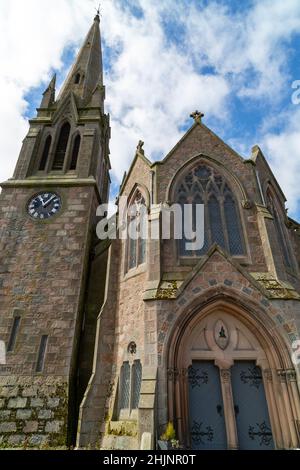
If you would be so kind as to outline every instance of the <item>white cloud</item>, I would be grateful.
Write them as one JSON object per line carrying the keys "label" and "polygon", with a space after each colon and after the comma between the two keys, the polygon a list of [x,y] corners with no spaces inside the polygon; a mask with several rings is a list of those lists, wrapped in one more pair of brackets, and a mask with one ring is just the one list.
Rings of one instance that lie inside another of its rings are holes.
{"label": "white cloud", "polygon": [[295,216],[300,209],[300,203],[299,198],[300,194],[299,189],[300,161],[300,111],[300,106],[296,107],[290,114],[288,118],[284,123],[282,130],[278,134],[270,133],[266,135],[262,143],[263,148],[269,157],[271,167],[276,177],[280,183],[288,201],[287,205],[290,214]]}
{"label": "white cloud", "polygon": [[215,2],[209,2],[208,6],[199,15],[194,8],[190,9],[187,22],[188,39],[187,46],[190,46],[190,52],[200,64],[204,62],[212,66],[222,75],[231,74],[233,88],[236,88],[240,96],[246,96],[254,98],[270,98],[274,101],[278,92],[278,99],[287,80],[285,68],[288,56],[287,51],[287,46],[294,34],[300,32],[300,4],[298,0],[289,0],[283,1],[266,0],[253,2],[253,7],[247,12],[230,14],[227,6],[217,6]]}

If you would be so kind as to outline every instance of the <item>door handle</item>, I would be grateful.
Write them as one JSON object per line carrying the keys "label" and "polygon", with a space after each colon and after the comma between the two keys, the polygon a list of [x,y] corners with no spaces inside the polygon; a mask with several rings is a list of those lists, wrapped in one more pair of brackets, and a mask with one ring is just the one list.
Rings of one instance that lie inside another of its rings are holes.
{"label": "door handle", "polygon": [[221,405],[218,405],[216,406],[217,412],[222,418],[222,406]]}
{"label": "door handle", "polygon": [[240,414],[239,413],[239,406],[238,405],[234,405],[235,416],[236,415]]}

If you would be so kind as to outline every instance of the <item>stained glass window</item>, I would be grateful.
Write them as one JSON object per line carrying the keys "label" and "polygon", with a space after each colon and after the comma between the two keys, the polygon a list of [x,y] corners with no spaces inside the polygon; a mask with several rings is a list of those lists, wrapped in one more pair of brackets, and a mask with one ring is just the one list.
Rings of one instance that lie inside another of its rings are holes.
{"label": "stained glass window", "polygon": [[240,223],[235,201],[231,193],[226,195],[224,203],[224,209],[228,236],[229,250],[232,255],[242,255],[244,251],[243,248],[243,244],[241,236],[241,232]]}
{"label": "stained glass window", "polygon": [[224,233],[224,229],[221,216],[220,204],[216,196],[213,194],[210,198],[208,202],[208,210],[210,223],[211,233],[211,239],[222,247],[225,247]]}
{"label": "stained glass window", "polygon": [[284,229],[283,225],[280,220],[279,216],[271,195],[268,191],[267,196],[268,208],[273,217],[278,243],[281,250],[284,263],[288,268],[292,267],[291,257],[288,244],[286,240],[286,234],[284,233]]}
{"label": "stained glass window", "polygon": [[126,409],[131,411],[138,408],[139,402],[142,379],[142,366],[140,360],[134,360],[132,365],[127,361],[123,363],[120,373],[119,402],[119,410],[123,410]]}
{"label": "stained glass window", "polygon": [[135,360],[133,365],[132,368],[132,409],[137,409],[138,407],[139,402],[141,385],[142,377],[142,366],[140,360]]}
{"label": "stained glass window", "polygon": [[128,233],[127,256],[127,269],[133,269],[146,261],[146,241],[147,219],[147,213],[145,200],[140,191],[137,191],[133,201],[130,206],[128,212]]}
{"label": "stained glass window", "polygon": [[120,381],[119,399],[120,397],[119,406],[120,409],[124,409],[129,408],[130,402],[130,367],[129,362],[124,362],[121,368]]}
{"label": "stained glass window", "polygon": [[191,223],[195,230],[196,218],[195,204],[204,204],[204,245],[201,250],[187,250],[186,245],[186,240],[183,232],[183,238],[179,242],[179,252],[181,256],[187,256],[191,257],[204,255],[214,243],[225,249],[232,255],[243,255],[245,252],[245,248],[239,211],[235,198],[228,184],[223,176],[215,168],[203,163],[198,163],[186,174],[179,183],[176,194],[176,199],[181,206],[185,204],[193,204],[193,213]]}

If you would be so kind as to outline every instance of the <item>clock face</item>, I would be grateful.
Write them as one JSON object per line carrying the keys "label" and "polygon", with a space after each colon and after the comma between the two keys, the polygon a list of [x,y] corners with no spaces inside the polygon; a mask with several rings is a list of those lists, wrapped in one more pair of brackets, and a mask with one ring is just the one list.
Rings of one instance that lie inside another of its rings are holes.
{"label": "clock face", "polygon": [[48,219],[58,213],[62,205],[60,196],[55,193],[47,192],[41,192],[33,197],[28,204],[27,210],[29,214],[33,219],[38,220],[44,220]]}

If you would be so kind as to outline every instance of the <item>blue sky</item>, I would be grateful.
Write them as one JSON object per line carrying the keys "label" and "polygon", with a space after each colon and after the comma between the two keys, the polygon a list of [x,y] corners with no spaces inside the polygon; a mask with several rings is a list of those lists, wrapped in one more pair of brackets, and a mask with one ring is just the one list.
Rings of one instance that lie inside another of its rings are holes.
{"label": "blue sky", "polygon": [[[112,118],[111,158],[112,162],[113,193],[116,192],[123,174],[132,160],[138,139],[144,140],[146,155],[153,159],[163,158],[191,124],[190,113],[197,108],[205,113],[204,123],[245,157],[249,157],[252,145],[260,145],[288,199],[287,206],[292,217],[300,219],[300,186],[297,181],[300,174],[300,104],[292,104],[293,82],[300,79],[300,0],[262,0],[258,1],[218,0],[121,0],[103,0],[101,22],[105,76],[107,92],[106,107]],[[32,0],[0,0],[0,29],[3,35],[0,56],[2,63],[8,63],[8,67],[0,73],[3,106],[0,117],[6,126],[7,134],[0,145],[1,179],[10,175],[27,128],[26,119],[33,116],[41,98],[41,94],[55,70],[61,84],[87,31],[94,15],[95,2],[87,0],[55,0],[51,2]],[[18,58],[21,64],[26,61],[26,67],[17,68]],[[17,20],[19,33],[14,37]],[[9,137],[11,132],[14,136],[13,143]]]}

